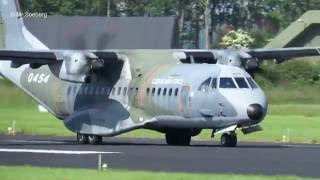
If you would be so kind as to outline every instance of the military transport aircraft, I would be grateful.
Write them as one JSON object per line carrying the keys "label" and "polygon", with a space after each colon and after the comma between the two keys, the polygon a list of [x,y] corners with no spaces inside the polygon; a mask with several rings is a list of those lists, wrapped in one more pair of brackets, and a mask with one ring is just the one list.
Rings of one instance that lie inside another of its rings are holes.
{"label": "military transport aircraft", "polygon": [[18,3],[13,0],[1,0],[1,22],[0,27],[2,46],[0,52],[0,71],[2,75],[24,91],[56,117],[60,119],[68,129],[76,133],[78,143],[85,144],[101,144],[103,136],[114,136],[140,128],[151,129],[165,134],[167,145],[189,145],[192,136],[197,136],[204,129],[213,129],[213,134],[222,133],[221,142],[222,146],[233,147],[237,145],[236,129],[240,129],[246,134],[261,130],[259,124],[264,118],[267,112],[267,99],[264,93],[247,71],[255,69],[261,59],[276,59],[280,62],[286,59],[294,57],[320,55],[318,48],[267,49],[249,50],[50,50],[26,29],[21,17],[17,15],[19,11]]}

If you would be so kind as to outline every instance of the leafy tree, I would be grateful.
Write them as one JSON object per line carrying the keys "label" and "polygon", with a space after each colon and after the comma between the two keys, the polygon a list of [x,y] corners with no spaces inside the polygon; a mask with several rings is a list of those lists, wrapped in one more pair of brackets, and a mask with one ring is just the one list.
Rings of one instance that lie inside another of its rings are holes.
{"label": "leafy tree", "polygon": [[247,48],[251,46],[253,44],[254,40],[249,34],[241,29],[240,29],[236,31],[233,30],[227,33],[222,39],[221,45],[227,48]]}

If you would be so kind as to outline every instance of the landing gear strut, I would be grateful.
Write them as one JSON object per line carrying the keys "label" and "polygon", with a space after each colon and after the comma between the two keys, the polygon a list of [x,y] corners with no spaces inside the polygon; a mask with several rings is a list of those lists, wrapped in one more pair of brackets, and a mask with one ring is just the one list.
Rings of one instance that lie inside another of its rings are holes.
{"label": "landing gear strut", "polygon": [[89,135],[85,134],[77,133],[77,140],[78,144],[88,144],[97,145],[102,144],[102,136],[94,135]]}
{"label": "landing gear strut", "polygon": [[221,145],[225,147],[235,147],[237,144],[237,136],[235,132],[229,132],[231,133],[226,133],[222,134],[221,139]]}
{"label": "landing gear strut", "polygon": [[88,135],[84,134],[77,133],[77,140],[78,144],[88,144]]}
{"label": "landing gear strut", "polygon": [[89,144],[95,145],[99,145],[102,144],[102,136],[94,135],[89,135],[88,138]]}
{"label": "landing gear strut", "polygon": [[167,144],[169,145],[178,146],[186,146],[190,145],[191,138],[191,134],[189,130],[181,130],[177,129],[175,130],[171,130],[165,134]]}

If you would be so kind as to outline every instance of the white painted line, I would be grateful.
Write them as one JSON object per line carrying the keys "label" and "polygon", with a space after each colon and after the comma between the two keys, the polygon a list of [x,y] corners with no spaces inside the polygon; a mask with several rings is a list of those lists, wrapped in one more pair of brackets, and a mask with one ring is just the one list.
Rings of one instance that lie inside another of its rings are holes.
{"label": "white painted line", "polygon": [[52,150],[34,149],[0,149],[0,152],[7,152],[24,153],[34,153],[51,154],[62,154],[75,155],[92,154],[121,154],[121,152],[114,152],[96,151],[74,151],[56,150]]}
{"label": "white painted line", "polygon": [[66,144],[71,142],[56,141],[52,141],[40,140],[7,140],[7,142],[22,143],[37,143],[41,144],[39,143],[52,144]]}
{"label": "white painted line", "polygon": [[306,145],[308,144],[304,145],[300,144],[302,145],[282,145],[286,147],[290,147],[305,148],[320,148],[320,145],[314,144],[316,145]]}

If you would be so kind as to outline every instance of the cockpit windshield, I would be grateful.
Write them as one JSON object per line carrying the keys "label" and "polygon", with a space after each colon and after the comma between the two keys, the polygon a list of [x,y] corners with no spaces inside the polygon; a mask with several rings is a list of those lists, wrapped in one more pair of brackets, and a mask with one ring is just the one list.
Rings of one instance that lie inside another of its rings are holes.
{"label": "cockpit windshield", "polygon": [[[233,77],[227,77],[213,78],[211,77],[202,82],[198,89],[200,91],[204,92],[208,92],[214,90],[218,87],[222,89],[238,89],[236,88],[243,89],[247,89],[251,88],[254,89],[258,88],[258,87],[254,80],[250,77],[237,77],[231,78]],[[218,80],[219,78],[219,82]]]}
{"label": "cockpit windshield", "polygon": [[238,87],[242,89],[246,88],[250,88],[249,87],[245,79],[246,78],[240,77],[235,77],[235,80],[238,85]]}
{"label": "cockpit windshield", "polygon": [[258,88],[258,87],[254,81],[251,77],[248,77],[247,79],[252,89],[254,89]]}
{"label": "cockpit windshield", "polygon": [[236,86],[233,81],[232,78],[222,77],[224,78],[220,78],[220,82],[219,87],[222,88],[236,88]]}

